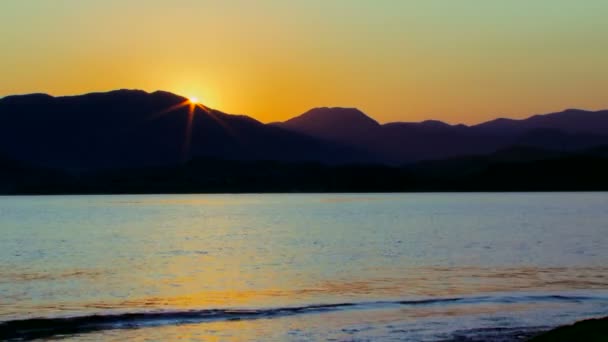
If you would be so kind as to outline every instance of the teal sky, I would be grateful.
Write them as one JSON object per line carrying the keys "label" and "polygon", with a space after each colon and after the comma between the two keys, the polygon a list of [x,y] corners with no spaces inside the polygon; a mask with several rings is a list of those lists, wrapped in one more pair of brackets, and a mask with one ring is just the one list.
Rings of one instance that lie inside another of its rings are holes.
{"label": "teal sky", "polygon": [[479,0],[369,1],[286,1],[104,0],[3,0],[0,4],[0,42],[2,49],[0,68],[0,96],[17,93],[44,92],[56,95],[75,94],[121,88],[162,89],[197,98],[208,105],[227,112],[247,114],[266,122],[285,119],[317,106],[356,106],[380,121],[415,121],[433,118],[451,122],[475,123],[499,116],[521,117],[573,107],[592,109],[608,108],[608,0],[537,0],[483,1]]}

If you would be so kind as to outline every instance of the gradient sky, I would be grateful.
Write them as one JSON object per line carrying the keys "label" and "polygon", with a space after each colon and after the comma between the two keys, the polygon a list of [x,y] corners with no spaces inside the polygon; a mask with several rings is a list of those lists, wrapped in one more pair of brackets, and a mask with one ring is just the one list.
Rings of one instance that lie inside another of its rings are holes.
{"label": "gradient sky", "polygon": [[608,108],[608,1],[604,0],[421,0],[417,1],[399,0],[305,0],[214,1],[186,0],[1,0],[0,8],[0,96],[19,93],[46,92],[56,96],[124,88],[135,88],[150,91],[161,89],[200,99],[203,103],[226,112],[246,114],[265,122],[287,119],[317,106],[340,106],[357,107],[380,121],[416,121],[433,118],[453,123],[474,123],[500,116],[521,117],[575,107],[590,109]]}

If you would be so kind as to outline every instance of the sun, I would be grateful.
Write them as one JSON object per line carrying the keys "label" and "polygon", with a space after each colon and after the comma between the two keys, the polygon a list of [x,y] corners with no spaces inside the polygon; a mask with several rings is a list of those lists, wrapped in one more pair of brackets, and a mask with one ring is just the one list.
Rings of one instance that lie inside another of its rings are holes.
{"label": "sun", "polygon": [[189,97],[188,99],[190,103],[196,104],[199,103],[199,102],[198,98],[194,97]]}

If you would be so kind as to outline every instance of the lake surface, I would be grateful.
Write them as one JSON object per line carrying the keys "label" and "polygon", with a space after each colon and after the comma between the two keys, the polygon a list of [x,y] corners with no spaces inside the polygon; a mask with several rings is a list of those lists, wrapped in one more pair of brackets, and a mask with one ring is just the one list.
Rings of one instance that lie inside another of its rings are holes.
{"label": "lake surface", "polygon": [[246,195],[171,195],[0,197],[0,322],[0,338],[68,337],[79,340],[155,339],[256,340],[389,340],[438,341],[465,337],[481,340],[508,335],[522,338],[527,332],[587,318],[608,315],[608,193],[437,193],[429,194],[290,194]]}

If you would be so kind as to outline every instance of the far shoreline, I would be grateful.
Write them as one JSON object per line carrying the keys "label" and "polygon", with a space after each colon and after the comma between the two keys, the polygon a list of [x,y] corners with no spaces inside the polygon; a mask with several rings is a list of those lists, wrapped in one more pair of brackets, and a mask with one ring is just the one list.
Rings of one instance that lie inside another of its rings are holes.
{"label": "far shoreline", "polygon": [[365,195],[376,194],[380,195],[401,194],[487,194],[544,193],[603,193],[608,192],[608,190],[601,189],[597,190],[472,190],[468,191],[448,190],[442,191],[438,190],[428,191],[329,191],[325,192],[313,191],[308,192],[306,191],[277,191],[255,192],[244,191],[226,192],[124,192],[126,193],[118,192],[88,192],[44,193],[0,193],[0,197],[17,197],[21,196],[25,197],[62,196],[143,196],[172,195],[315,195],[348,194],[353,195],[360,194]]}

